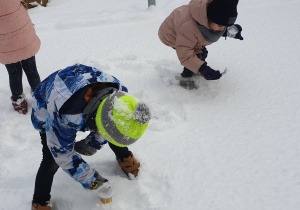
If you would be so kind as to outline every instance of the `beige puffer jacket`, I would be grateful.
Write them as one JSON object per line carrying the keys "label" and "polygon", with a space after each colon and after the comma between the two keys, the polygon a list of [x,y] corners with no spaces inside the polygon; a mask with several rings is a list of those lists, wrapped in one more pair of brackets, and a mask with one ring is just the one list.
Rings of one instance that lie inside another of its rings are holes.
{"label": "beige puffer jacket", "polygon": [[201,49],[205,46],[212,44],[205,40],[196,23],[197,22],[209,29],[206,9],[208,5],[213,0],[191,0],[188,5],[184,5],[180,7],[175,9],[165,20],[161,25],[158,33],[160,40],[166,45],[176,49],[177,56],[183,66],[196,73],[198,73],[200,67],[204,62],[197,57],[196,54],[201,53]]}
{"label": "beige puffer jacket", "polygon": [[21,3],[20,0],[0,0],[0,63],[5,64],[15,63],[19,61],[27,59],[33,56],[37,53],[40,48],[40,40],[37,36],[34,27],[28,14],[26,10]]}

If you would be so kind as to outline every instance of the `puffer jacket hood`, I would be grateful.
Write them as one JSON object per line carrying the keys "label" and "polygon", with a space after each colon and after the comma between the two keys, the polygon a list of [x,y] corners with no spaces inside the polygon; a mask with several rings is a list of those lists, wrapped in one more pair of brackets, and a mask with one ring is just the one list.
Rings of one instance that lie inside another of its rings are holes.
{"label": "puffer jacket hood", "polygon": [[213,1],[211,0],[192,0],[189,4],[190,13],[193,19],[202,25],[208,28],[209,28],[207,14],[207,6]]}

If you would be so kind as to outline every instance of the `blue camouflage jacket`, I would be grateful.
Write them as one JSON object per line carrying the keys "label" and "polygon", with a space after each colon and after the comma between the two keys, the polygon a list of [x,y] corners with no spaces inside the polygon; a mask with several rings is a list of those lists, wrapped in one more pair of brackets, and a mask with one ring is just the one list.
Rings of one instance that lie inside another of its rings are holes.
{"label": "blue camouflage jacket", "polygon": [[[88,129],[85,124],[83,113],[69,114],[63,114],[59,113],[60,109],[69,98],[77,91],[90,84],[99,83],[115,83],[120,90],[127,92],[127,88],[117,79],[111,75],[107,74],[96,68],[79,64],[75,64],[64,69],[54,72],[38,85],[34,93],[33,105],[31,118],[34,128],[40,131],[46,130],[47,144],[57,164],[74,179],[82,184],[83,187],[88,188],[95,180],[95,169],[90,168],[89,166],[74,149],[75,140],[77,131],[85,131]],[[96,133],[92,133],[88,136],[101,143],[102,144],[107,142],[102,136]]]}

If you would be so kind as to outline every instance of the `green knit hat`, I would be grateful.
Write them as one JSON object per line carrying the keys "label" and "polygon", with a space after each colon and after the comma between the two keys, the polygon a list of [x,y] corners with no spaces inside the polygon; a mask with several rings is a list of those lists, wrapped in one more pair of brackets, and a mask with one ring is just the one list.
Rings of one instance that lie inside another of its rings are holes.
{"label": "green knit hat", "polygon": [[127,95],[123,92],[119,91],[116,91],[104,99],[100,104],[97,111],[95,120],[98,129],[102,136],[111,143],[117,146],[121,147],[125,147],[137,141],[144,133],[148,127],[149,123],[148,123],[151,118],[151,114],[149,109],[146,104],[131,96]]}

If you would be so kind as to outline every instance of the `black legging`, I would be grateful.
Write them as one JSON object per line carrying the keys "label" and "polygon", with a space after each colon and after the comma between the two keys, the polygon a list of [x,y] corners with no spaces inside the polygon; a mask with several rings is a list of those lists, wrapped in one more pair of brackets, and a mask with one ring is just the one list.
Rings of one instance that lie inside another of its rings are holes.
{"label": "black legging", "polygon": [[33,91],[34,91],[36,87],[40,82],[40,77],[38,73],[36,65],[35,56],[32,57],[15,63],[5,65],[7,69],[9,76],[9,82],[13,100],[17,100],[19,96],[23,93],[22,76],[22,69],[23,69],[27,77],[30,86],[32,90]]}
{"label": "black legging", "polygon": [[43,158],[36,176],[34,193],[33,198],[33,203],[38,203],[41,205],[45,206],[46,202],[50,200],[51,196],[50,194],[54,176],[59,167],[57,163],[55,161],[47,145],[46,140],[46,134],[44,133],[40,133],[41,138],[41,142],[43,146],[42,150]]}
{"label": "black legging", "polygon": [[[36,176],[34,194],[32,203],[37,203],[41,205],[46,205],[46,202],[50,200],[51,196],[51,194],[50,196],[54,176],[57,171],[59,167],[59,166],[55,161],[47,145],[46,138],[46,134],[41,132],[40,131],[41,141],[41,142],[43,146],[42,150],[43,158]],[[110,146],[117,158],[125,158],[129,157],[131,153],[130,152],[127,147],[118,147],[109,143]]]}

